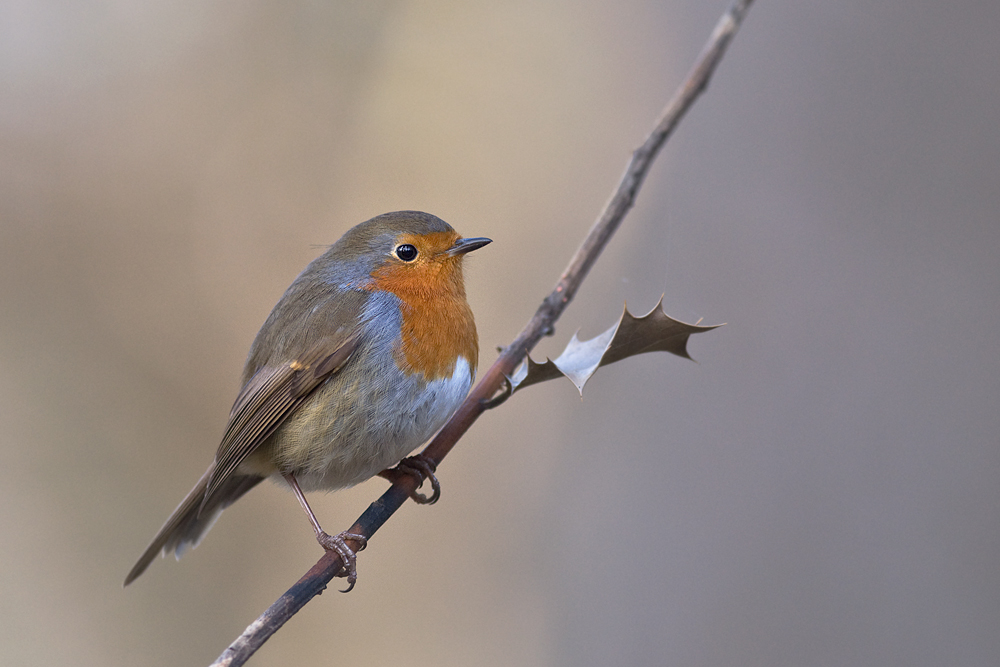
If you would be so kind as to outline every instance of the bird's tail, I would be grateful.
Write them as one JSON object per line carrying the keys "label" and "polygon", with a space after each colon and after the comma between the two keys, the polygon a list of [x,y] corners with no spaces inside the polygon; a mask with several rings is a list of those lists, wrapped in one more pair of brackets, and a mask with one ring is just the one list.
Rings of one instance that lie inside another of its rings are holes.
{"label": "bird's tail", "polygon": [[172,551],[178,559],[188,547],[195,547],[213,525],[223,510],[264,479],[259,476],[248,476],[232,475],[206,499],[205,494],[207,486],[215,467],[214,462],[202,477],[171,515],[126,577],[123,585],[127,586],[142,574],[158,554],[166,555]]}

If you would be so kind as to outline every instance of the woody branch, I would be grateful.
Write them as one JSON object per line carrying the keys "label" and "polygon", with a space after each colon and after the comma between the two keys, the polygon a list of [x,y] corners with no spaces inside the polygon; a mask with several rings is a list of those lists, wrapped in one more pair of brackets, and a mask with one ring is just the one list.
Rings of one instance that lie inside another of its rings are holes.
{"label": "woody branch", "polygon": [[[550,331],[634,203],[637,194],[658,152],[693,103],[706,88],[713,73],[754,0],[736,0],[720,19],[690,72],[664,109],[644,143],[634,152],[616,189],[554,288],[516,339],[507,346],[455,414],[423,451],[423,455],[439,464],[465,432],[486,409],[490,400],[502,390],[509,376],[544,335]],[[245,663],[263,643],[312,598],[321,593],[343,567],[340,556],[330,550],[311,569],[256,620],[228,647],[211,667],[236,667]],[[414,477],[406,475],[396,480],[390,488],[361,515],[348,532],[371,537],[413,493],[419,485]],[[349,540],[348,544],[356,550],[360,545]]]}

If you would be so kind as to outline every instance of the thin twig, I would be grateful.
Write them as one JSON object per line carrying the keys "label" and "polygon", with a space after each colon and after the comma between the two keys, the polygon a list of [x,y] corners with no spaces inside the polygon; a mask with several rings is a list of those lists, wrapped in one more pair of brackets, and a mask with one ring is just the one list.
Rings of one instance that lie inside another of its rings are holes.
{"label": "thin twig", "polygon": [[[706,88],[710,78],[753,0],[736,0],[721,18],[687,78],[667,105],[645,142],[635,151],[616,189],[593,227],[561,276],[553,291],[547,296],[522,332],[501,354],[456,413],[422,453],[437,463],[442,460],[471,425],[485,410],[489,400],[503,388],[506,380],[545,333],[550,331],[631,207],[652,163],[666,140],[696,99]],[[333,551],[326,553],[300,580],[274,603],[229,646],[212,666],[236,667],[243,664],[263,643],[312,598],[321,593],[342,568],[341,558]],[[371,537],[407,499],[417,486],[414,476],[401,476],[382,496],[366,510],[348,532]],[[347,541],[354,549],[360,545]]]}

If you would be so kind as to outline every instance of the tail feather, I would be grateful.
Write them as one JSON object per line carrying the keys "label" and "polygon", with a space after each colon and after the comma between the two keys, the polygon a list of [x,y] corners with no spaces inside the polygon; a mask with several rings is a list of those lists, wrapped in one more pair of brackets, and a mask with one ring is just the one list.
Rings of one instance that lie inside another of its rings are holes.
{"label": "tail feather", "polygon": [[123,585],[127,586],[144,572],[157,555],[173,552],[178,559],[190,547],[195,547],[213,525],[223,510],[263,480],[264,477],[232,475],[206,499],[205,494],[207,485],[215,467],[213,463],[164,524],[127,576]]}

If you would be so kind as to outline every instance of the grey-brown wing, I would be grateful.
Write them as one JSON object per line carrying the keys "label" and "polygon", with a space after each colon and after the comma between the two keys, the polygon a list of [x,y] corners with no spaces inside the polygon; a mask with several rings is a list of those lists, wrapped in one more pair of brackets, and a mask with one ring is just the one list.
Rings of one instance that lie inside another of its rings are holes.
{"label": "grey-brown wing", "polygon": [[236,470],[242,461],[272,434],[308,397],[311,392],[344,366],[359,345],[360,333],[356,330],[345,338],[323,339],[314,344],[302,356],[277,366],[264,366],[248,381],[235,402],[226,430],[216,456],[215,470],[207,484],[204,503]]}

